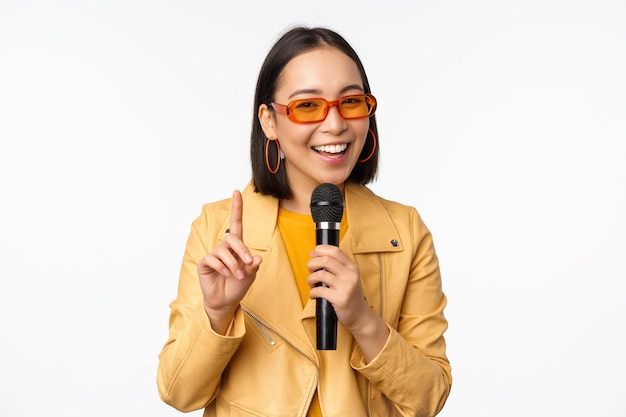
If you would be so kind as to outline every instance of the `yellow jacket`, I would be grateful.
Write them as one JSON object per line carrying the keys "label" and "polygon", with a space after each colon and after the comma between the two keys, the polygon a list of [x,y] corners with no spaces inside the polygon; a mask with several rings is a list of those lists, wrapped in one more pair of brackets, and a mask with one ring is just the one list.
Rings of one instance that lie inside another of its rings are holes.
{"label": "yellow jacket", "polygon": [[346,183],[345,195],[349,229],[339,245],[358,265],[364,293],[369,304],[384,320],[391,330],[388,340],[377,358],[366,364],[350,333],[339,324],[336,351],[318,351],[315,347],[315,300],[310,300],[303,310],[284,245],[277,228],[278,200],[254,192],[250,184],[243,192],[244,207],[243,218],[244,241],[253,254],[264,257],[255,281],[242,301],[226,336],[214,333],[204,309],[197,274],[197,261],[217,245],[229,226],[231,203],[229,199],[205,205],[200,216],[193,223],[182,264],[177,299],[171,304],[170,337],[159,356],[157,383],[161,399],[182,412],[206,408],[203,416],[290,417],[305,416],[316,388],[324,417],[347,417],[434,416],[443,407],[451,388],[451,369],[446,355],[443,334],[448,325],[442,312],[447,300],[442,292],[439,268],[431,236],[415,209],[377,197],[367,187]]}

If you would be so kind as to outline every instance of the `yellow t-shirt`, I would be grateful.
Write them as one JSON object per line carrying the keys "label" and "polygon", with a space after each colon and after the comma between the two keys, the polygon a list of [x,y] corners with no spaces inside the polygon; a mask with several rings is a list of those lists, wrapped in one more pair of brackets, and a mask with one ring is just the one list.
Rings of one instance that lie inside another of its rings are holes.
{"label": "yellow t-shirt", "polygon": [[[303,307],[308,302],[310,290],[307,280],[310,273],[307,267],[307,263],[310,258],[309,253],[316,247],[316,236],[315,225],[310,214],[303,214],[291,212],[279,207],[278,220],[278,228],[281,234],[290,262],[293,271]],[[308,417],[322,417],[322,415],[316,391],[308,413]],[[340,228],[340,240],[344,236],[347,229],[346,213],[344,212]]]}

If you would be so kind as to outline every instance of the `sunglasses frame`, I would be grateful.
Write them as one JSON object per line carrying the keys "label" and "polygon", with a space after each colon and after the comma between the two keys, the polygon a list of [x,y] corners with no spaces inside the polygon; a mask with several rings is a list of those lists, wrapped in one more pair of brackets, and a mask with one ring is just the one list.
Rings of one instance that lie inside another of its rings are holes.
{"label": "sunglasses frame", "polygon": [[[371,117],[377,109],[377,100],[372,94],[363,94],[355,94],[343,96],[334,101],[329,101],[323,98],[318,97],[293,100],[286,105],[279,104],[274,102],[267,103],[267,105],[282,114],[286,114],[290,121],[300,124],[319,123],[325,120],[331,107],[336,107],[340,116],[345,120],[351,120]],[[325,102],[326,106],[323,118],[318,120],[306,121],[296,120],[293,109],[295,105],[301,102],[311,101],[313,100],[319,100]],[[364,98],[369,106],[370,111],[367,115],[356,117],[344,117],[338,104],[344,100],[353,97],[360,97]]]}

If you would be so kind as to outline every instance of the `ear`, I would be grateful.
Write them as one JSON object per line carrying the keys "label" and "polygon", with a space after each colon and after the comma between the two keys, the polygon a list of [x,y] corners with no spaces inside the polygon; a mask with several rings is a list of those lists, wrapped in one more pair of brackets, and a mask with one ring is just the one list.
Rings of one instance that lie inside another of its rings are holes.
{"label": "ear", "polygon": [[268,104],[260,104],[258,112],[258,116],[262,129],[264,133],[267,138],[276,138],[277,136],[275,129],[275,119],[273,110],[269,108]]}

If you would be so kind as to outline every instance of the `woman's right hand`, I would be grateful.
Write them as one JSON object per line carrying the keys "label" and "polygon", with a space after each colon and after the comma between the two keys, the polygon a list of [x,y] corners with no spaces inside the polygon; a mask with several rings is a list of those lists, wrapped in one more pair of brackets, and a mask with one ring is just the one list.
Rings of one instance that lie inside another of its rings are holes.
{"label": "woman's right hand", "polygon": [[262,259],[259,255],[253,257],[243,241],[242,213],[243,209],[243,200],[240,192],[236,190],[233,194],[229,233],[217,247],[201,259],[198,264],[198,272],[201,288],[204,298],[204,307],[214,331],[223,335],[226,331],[239,304],[247,292],[254,280]]}

